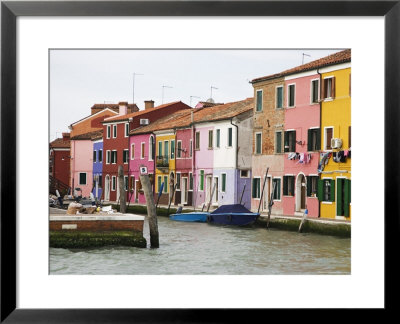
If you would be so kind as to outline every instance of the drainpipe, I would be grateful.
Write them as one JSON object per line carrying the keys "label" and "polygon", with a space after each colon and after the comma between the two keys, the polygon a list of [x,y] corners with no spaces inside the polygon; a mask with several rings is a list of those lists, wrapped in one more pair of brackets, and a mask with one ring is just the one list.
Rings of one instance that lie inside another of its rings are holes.
{"label": "drainpipe", "polygon": [[[321,130],[322,120],[322,102],[320,97],[319,103],[320,115],[319,117],[320,121],[320,135],[322,134]],[[317,70],[317,71],[320,80],[320,84],[319,85],[321,90],[322,80],[322,75],[319,71],[319,67]],[[318,218],[320,218],[321,217],[320,213],[321,205],[320,201],[318,199]],[[320,137],[320,145],[322,145],[321,136]],[[319,158],[319,153],[318,156]],[[321,96],[321,92],[320,95]],[[321,150],[321,147],[320,148]]]}
{"label": "drainpipe", "polygon": [[[238,174],[237,176],[238,170],[238,140],[239,130],[237,125],[233,123],[233,118],[234,118],[233,116],[230,120],[231,125],[235,126],[236,128],[236,142],[235,159],[235,180],[236,194],[236,198],[238,197],[238,179]],[[236,199],[234,200],[236,201]]]}

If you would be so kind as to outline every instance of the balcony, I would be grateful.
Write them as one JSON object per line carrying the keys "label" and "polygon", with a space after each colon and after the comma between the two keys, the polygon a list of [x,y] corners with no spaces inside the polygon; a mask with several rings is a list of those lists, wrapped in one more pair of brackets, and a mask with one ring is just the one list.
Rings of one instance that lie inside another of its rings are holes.
{"label": "balcony", "polygon": [[168,156],[157,156],[156,159],[156,167],[161,170],[164,170],[169,168],[169,160]]}

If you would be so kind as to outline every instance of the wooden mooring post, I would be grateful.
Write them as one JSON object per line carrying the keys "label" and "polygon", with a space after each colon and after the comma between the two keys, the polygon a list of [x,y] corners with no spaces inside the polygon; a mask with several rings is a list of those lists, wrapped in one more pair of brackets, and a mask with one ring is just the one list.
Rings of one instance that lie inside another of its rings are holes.
{"label": "wooden mooring post", "polygon": [[147,174],[143,175],[141,173],[140,179],[145,196],[147,208],[147,214],[149,223],[150,237],[150,248],[159,248],[159,238],[157,218],[156,210],[156,206],[154,200],[153,192],[149,178]]}
{"label": "wooden mooring post", "polygon": [[303,215],[303,217],[299,227],[298,232],[300,233],[305,222],[307,218],[308,214],[308,209],[306,209]]}
{"label": "wooden mooring post", "polygon": [[120,212],[122,213],[126,213],[126,196],[124,178],[124,174],[122,165],[121,164],[118,168],[119,189],[119,194],[120,208]]}

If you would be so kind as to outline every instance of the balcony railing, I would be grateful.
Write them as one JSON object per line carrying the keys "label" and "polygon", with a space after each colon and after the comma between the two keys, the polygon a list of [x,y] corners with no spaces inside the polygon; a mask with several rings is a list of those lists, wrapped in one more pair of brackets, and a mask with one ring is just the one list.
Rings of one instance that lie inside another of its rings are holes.
{"label": "balcony railing", "polygon": [[169,166],[169,160],[168,156],[157,156],[156,159],[156,167],[159,168],[168,168]]}

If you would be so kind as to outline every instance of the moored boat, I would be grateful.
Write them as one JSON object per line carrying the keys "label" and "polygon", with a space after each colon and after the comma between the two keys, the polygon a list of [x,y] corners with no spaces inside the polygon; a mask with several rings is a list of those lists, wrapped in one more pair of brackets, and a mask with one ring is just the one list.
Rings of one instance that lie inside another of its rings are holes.
{"label": "moored boat", "polygon": [[226,205],[221,206],[209,214],[206,221],[210,224],[231,225],[242,226],[251,225],[256,221],[260,214],[251,212],[247,208],[240,204],[232,204]]}
{"label": "moored boat", "polygon": [[170,219],[175,221],[190,222],[206,222],[207,220],[207,216],[211,213],[199,211],[197,212],[181,213],[171,214],[169,217]]}

